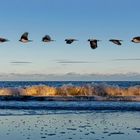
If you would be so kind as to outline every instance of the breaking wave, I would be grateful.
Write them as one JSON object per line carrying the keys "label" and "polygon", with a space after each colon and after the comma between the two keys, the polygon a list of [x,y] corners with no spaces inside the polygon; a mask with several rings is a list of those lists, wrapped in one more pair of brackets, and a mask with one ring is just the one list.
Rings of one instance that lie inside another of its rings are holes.
{"label": "breaking wave", "polygon": [[38,97],[45,96],[82,96],[104,96],[102,97],[109,96],[140,96],[140,85],[137,85],[129,87],[123,87],[110,85],[104,84],[96,84],[92,83],[94,84],[89,84],[80,86],[76,86],[69,84],[63,85],[59,87],[50,86],[44,85],[40,85],[27,87],[15,88],[0,88],[0,96],[40,96]]}

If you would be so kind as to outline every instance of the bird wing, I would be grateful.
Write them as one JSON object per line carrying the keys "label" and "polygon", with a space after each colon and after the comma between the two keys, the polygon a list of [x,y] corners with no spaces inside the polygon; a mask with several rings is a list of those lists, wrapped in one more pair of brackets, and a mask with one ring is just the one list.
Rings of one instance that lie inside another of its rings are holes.
{"label": "bird wing", "polygon": [[112,41],[114,44],[121,45],[121,42],[119,40],[116,40]]}
{"label": "bird wing", "polygon": [[74,40],[72,39],[67,39],[65,40],[67,44],[69,44],[73,43]]}
{"label": "bird wing", "polygon": [[140,37],[136,37],[132,38],[135,39],[140,40]]}
{"label": "bird wing", "polygon": [[117,43],[118,45],[122,45],[122,44],[118,39]]}
{"label": "bird wing", "polygon": [[120,43],[121,40],[111,39],[112,40],[108,40],[117,45],[121,45],[121,41]]}
{"label": "bird wing", "polygon": [[49,35],[45,35],[42,40],[46,40],[51,41],[51,37]]}
{"label": "bird wing", "polygon": [[26,33],[22,34],[21,39],[29,40],[28,39],[28,32],[24,32]]}
{"label": "bird wing", "polygon": [[4,38],[0,38],[0,42],[4,42],[8,40]]}

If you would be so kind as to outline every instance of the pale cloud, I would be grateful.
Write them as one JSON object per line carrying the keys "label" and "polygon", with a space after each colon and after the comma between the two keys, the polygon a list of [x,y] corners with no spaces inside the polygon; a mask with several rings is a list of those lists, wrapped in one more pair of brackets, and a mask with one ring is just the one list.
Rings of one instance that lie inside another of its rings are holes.
{"label": "pale cloud", "polygon": [[81,64],[94,63],[98,63],[96,61],[92,61],[82,60],[73,60],[65,59],[62,59],[58,60],[53,60],[57,63],[64,64]]}
{"label": "pale cloud", "polygon": [[33,62],[25,61],[13,61],[9,63],[14,64],[29,64]]}
{"label": "pale cloud", "polygon": [[140,58],[125,58],[123,59],[113,59],[113,61],[140,61]]}
{"label": "pale cloud", "polygon": [[18,81],[49,81],[140,81],[140,73],[135,73],[117,74],[93,74],[95,73],[88,74],[79,74],[71,72],[64,74],[20,74],[16,73],[6,74],[0,74],[0,80],[3,81],[7,80]]}

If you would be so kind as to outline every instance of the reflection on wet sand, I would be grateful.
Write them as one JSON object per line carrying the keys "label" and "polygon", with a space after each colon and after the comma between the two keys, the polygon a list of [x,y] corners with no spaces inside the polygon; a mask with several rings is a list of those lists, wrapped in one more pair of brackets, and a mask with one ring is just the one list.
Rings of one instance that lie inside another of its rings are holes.
{"label": "reflection on wet sand", "polygon": [[4,116],[0,116],[0,135],[1,139],[8,140],[15,139],[26,140],[24,139],[37,140],[45,139],[54,140],[60,139],[63,140],[70,139],[79,140],[81,139],[86,140],[84,139],[89,140],[93,139],[98,140],[104,139],[105,140],[116,140],[121,139],[125,140],[130,139],[139,140],[140,134],[140,125],[139,123],[140,119],[139,117],[140,113],[138,112],[116,112],[104,111],[82,112],[78,112],[74,111],[68,114],[62,111],[61,113],[53,113],[47,114],[47,110],[45,115],[14,115],[10,116],[8,115]]}

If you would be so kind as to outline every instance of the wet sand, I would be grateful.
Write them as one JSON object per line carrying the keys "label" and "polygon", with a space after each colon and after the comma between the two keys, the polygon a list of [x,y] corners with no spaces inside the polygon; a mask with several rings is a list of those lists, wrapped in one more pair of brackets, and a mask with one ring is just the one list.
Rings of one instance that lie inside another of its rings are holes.
{"label": "wet sand", "polygon": [[[36,113],[32,110],[11,110],[12,113],[10,116],[10,114],[6,114],[6,110],[0,110],[2,111],[0,112],[5,111],[5,112],[1,113],[0,120],[0,139],[5,140],[28,140],[26,139],[35,140],[71,140],[69,139],[76,140],[82,140],[80,139],[87,140],[123,140],[139,140],[140,136],[140,112],[114,111],[62,111],[64,110],[58,111],[48,111],[46,110],[42,112],[36,112]],[[10,110],[7,110],[7,112],[10,112]]]}

